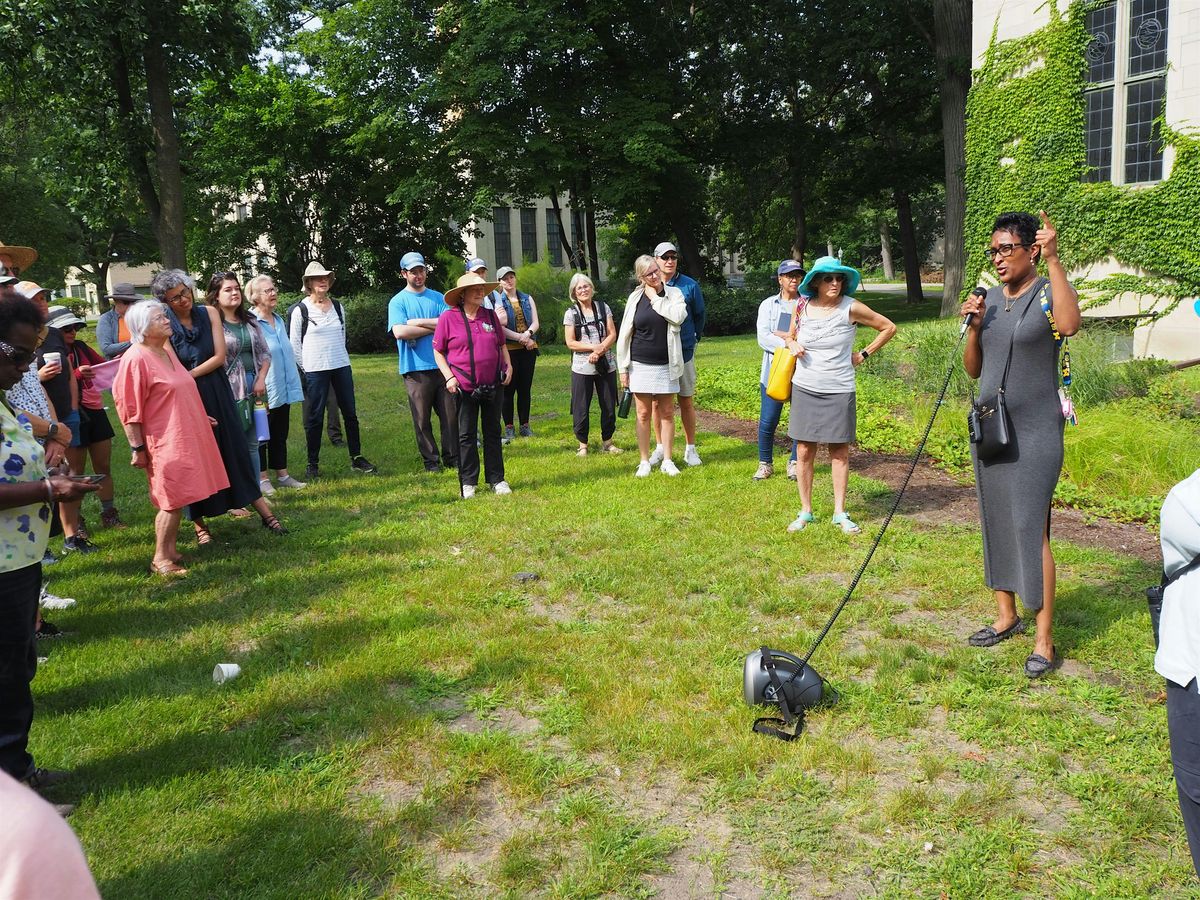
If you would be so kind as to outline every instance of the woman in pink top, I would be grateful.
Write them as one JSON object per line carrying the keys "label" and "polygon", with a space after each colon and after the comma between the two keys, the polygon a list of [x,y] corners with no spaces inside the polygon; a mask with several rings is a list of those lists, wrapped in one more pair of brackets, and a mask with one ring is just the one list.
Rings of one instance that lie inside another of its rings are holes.
{"label": "woman in pink top", "polygon": [[151,499],[159,511],[156,518],[156,546],[150,572],[162,576],[183,576],[188,571],[179,564],[181,557],[176,544],[183,506],[205,499],[230,486],[212,430],[217,423],[207,415],[194,380],[170,347],[171,326],[164,303],[146,300],[128,310],[125,318],[133,343],[123,356],[113,387],[114,400],[133,454],[132,465],[147,470]]}
{"label": "woman in pink top", "polygon": [[485,295],[497,286],[498,282],[487,282],[477,274],[470,272],[459,278],[456,286],[445,294],[444,301],[450,308],[439,316],[433,337],[435,360],[457,405],[459,444],[459,473],[462,498],[474,497],[479,477],[478,432],[482,428],[486,479],[497,494],[511,494],[511,489],[505,479],[500,425],[503,396],[501,385],[507,385],[512,377],[509,353],[505,345],[504,329],[493,310],[482,307]]}

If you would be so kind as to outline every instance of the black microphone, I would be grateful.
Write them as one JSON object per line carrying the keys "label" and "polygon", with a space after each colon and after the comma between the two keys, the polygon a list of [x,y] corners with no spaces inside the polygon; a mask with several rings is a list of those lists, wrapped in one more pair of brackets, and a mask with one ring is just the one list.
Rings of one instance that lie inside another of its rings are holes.
{"label": "black microphone", "polygon": [[[974,313],[967,313],[964,318],[959,337],[961,338],[966,332],[974,316]],[[971,296],[978,296],[982,299],[986,297],[986,289],[981,286],[977,286],[971,293]]]}

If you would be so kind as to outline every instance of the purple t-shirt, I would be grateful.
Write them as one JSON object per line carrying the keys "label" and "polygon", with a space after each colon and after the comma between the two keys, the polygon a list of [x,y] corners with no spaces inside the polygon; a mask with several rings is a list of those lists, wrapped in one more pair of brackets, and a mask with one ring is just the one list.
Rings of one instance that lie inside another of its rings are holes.
{"label": "purple t-shirt", "polygon": [[439,315],[433,338],[433,347],[445,356],[462,390],[470,392],[479,384],[496,384],[499,380],[498,371],[502,361],[502,349],[505,343],[504,332],[492,310],[480,308],[474,321],[467,319],[474,348],[476,383],[472,383],[470,354],[463,314],[459,308],[452,308]]}

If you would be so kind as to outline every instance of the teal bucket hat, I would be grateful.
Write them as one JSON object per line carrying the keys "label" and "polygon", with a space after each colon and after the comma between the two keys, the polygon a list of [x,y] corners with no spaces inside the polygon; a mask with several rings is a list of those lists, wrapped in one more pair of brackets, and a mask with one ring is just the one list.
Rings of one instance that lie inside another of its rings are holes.
{"label": "teal bucket hat", "polygon": [[799,286],[799,292],[812,297],[814,293],[810,288],[810,284],[814,278],[822,274],[842,274],[845,278],[844,295],[851,296],[855,293],[861,283],[861,275],[856,269],[841,264],[835,256],[823,256],[816,261]]}

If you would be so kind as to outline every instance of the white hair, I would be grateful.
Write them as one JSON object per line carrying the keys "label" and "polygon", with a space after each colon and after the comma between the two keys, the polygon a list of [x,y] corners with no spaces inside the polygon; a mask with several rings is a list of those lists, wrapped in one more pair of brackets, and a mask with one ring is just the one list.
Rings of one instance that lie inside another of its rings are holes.
{"label": "white hair", "polygon": [[146,330],[155,311],[162,311],[166,316],[167,306],[160,301],[152,299],[133,304],[126,313],[124,319],[127,328],[130,334],[131,341],[135,343],[143,343]]}
{"label": "white hair", "polygon": [[257,305],[257,298],[261,290],[265,289],[266,283],[275,284],[273,279],[270,275],[261,274],[254,277],[247,282],[245,290],[245,296],[251,305]]}
{"label": "white hair", "polygon": [[589,276],[581,272],[577,272],[572,275],[569,284],[569,297],[572,301],[576,301],[576,291],[578,287],[584,284],[591,285],[594,292],[595,286]]}

